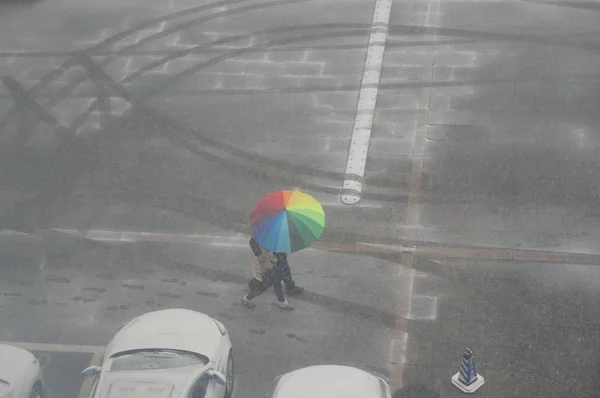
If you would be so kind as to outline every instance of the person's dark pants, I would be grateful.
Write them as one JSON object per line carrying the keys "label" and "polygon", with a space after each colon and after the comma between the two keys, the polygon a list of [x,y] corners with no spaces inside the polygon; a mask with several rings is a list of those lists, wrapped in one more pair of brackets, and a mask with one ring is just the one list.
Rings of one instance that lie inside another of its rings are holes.
{"label": "person's dark pants", "polygon": [[281,270],[275,267],[271,269],[266,271],[265,271],[263,275],[262,282],[256,279],[251,280],[248,285],[251,291],[246,297],[249,301],[260,295],[270,287],[273,286],[276,295],[279,302],[285,302],[285,299],[281,282],[282,282],[282,274]]}
{"label": "person's dark pants", "polygon": [[278,264],[276,267],[280,270],[282,279],[285,285],[288,290],[292,290],[296,287],[295,283],[292,278],[291,270],[289,265],[286,260],[283,264]]}

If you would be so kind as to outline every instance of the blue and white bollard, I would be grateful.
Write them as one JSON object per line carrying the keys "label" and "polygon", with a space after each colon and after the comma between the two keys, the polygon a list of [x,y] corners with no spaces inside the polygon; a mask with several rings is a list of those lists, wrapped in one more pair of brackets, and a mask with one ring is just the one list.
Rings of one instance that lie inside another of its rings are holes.
{"label": "blue and white bollard", "polygon": [[472,393],[479,389],[484,384],[484,380],[483,376],[477,374],[475,362],[473,358],[473,354],[470,349],[467,348],[464,352],[460,370],[458,373],[453,376],[451,380],[453,385],[454,385],[462,391],[466,393]]}

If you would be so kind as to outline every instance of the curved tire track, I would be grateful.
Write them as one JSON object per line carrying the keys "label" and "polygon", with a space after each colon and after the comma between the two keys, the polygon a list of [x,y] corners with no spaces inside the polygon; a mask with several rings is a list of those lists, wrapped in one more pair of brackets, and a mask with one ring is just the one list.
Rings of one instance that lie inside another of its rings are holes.
{"label": "curved tire track", "polygon": [[[84,50],[90,52],[95,51],[133,34],[161,23],[203,11],[234,4],[242,3],[254,0],[225,0],[183,10],[173,13],[148,21],[142,23],[134,27],[118,33],[103,40]],[[77,62],[74,58],[70,58],[58,68],[55,69],[40,80],[37,84],[33,86],[29,92],[30,95],[36,95],[48,85],[52,81],[58,78],[68,69],[77,64]],[[15,105],[0,118],[0,127],[7,123],[6,119],[11,117],[13,113],[18,109]],[[153,37],[158,34],[154,34]]]}
{"label": "curved tire track", "polygon": [[[271,2],[263,3],[242,7],[211,15],[207,17],[200,17],[147,37],[111,56],[101,62],[101,64],[107,64],[113,60],[118,58],[120,54],[151,42],[153,38],[156,39],[196,24],[218,18],[223,16],[241,12],[280,5],[286,5],[290,2],[272,1]],[[179,16],[189,15],[190,10],[184,10],[177,13],[140,25],[135,29],[131,29],[111,37],[93,46],[84,52],[88,54],[94,50],[123,38],[139,30],[168,19],[173,19]],[[267,42],[267,46],[280,45],[330,37],[340,37],[365,34],[365,30],[357,30],[348,32],[336,32],[326,35],[321,34],[317,35],[313,34],[300,37],[295,37],[276,40]],[[52,79],[57,77],[73,65],[78,64],[76,56],[66,61],[60,68],[53,71],[38,83],[30,92],[40,92]],[[50,108],[63,99],[86,78],[85,77],[69,84],[68,89],[64,89],[44,105]],[[220,143],[216,142],[206,142],[219,149],[236,150],[232,154],[242,154],[247,158],[254,156],[227,145],[219,147]],[[209,65],[208,64],[198,65],[187,71],[175,76],[173,80],[181,78]],[[208,9],[224,3],[234,4],[249,0],[222,2],[207,6],[197,7],[191,10],[197,10]],[[52,174],[57,168],[55,163],[63,160],[55,158],[55,160],[48,169],[48,180],[53,179]],[[220,62],[219,58],[226,59],[235,56],[241,52],[235,51],[224,55],[212,60],[212,64]],[[45,196],[43,189],[27,201],[29,205],[36,202],[38,197]],[[319,190],[323,190],[323,186],[307,183],[302,185],[308,189]],[[70,147],[71,137],[59,143],[60,148],[66,148]],[[311,169],[304,170],[310,174],[323,174],[323,170]],[[343,27],[354,27],[365,28],[369,25],[346,24],[342,24]],[[241,53],[245,53],[260,50],[261,46],[256,48],[242,49]],[[314,25],[304,27],[300,27],[292,30],[314,29]],[[292,168],[297,173],[299,167],[284,163],[288,168]],[[257,174],[262,174],[264,178],[273,179],[273,176],[256,171]],[[325,192],[338,193],[339,189],[333,190],[329,188],[325,188]],[[129,77],[130,80],[144,73],[146,71],[137,71],[134,77]],[[289,27],[271,30],[275,32],[283,30],[290,31]],[[10,116],[10,111],[0,119],[0,122]],[[179,140],[180,143],[186,145],[190,150],[189,143]],[[329,27],[339,28],[341,25],[331,24]],[[275,162],[274,166],[281,168],[281,164]],[[331,174],[330,177],[339,177],[339,174]],[[198,150],[196,152],[202,153],[203,152],[207,155],[206,151]],[[217,159],[223,164],[223,158]],[[296,0],[295,2],[307,1],[305,0]],[[183,56],[179,53],[175,58]],[[256,157],[252,157],[253,161],[257,161]],[[213,155],[211,159],[219,158]],[[298,184],[295,178],[293,183]],[[83,121],[85,117],[78,118]],[[230,163],[226,162],[229,167],[231,167]],[[227,38],[226,40],[230,41],[233,39]],[[264,50],[265,46],[264,44],[261,49]],[[215,42],[209,45],[214,46]],[[291,180],[286,178],[286,182]]]}

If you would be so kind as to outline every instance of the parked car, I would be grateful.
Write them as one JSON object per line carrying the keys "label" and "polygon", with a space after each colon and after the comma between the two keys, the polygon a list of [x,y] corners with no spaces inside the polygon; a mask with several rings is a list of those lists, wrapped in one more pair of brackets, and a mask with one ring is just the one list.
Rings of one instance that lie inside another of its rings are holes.
{"label": "parked car", "polygon": [[387,383],[382,379],[362,370],[353,367],[333,365],[321,365],[302,368],[280,376],[274,382],[271,398],[329,398],[333,397],[356,398],[391,398],[391,392]]}
{"label": "parked car", "polygon": [[234,366],[231,343],[228,332],[222,323],[202,313],[185,309],[170,309],[147,313],[134,319],[123,326],[116,334],[107,346],[100,366],[91,366],[83,371],[82,376],[95,377],[89,398],[119,398],[123,397],[138,398],[231,398],[234,386]]}
{"label": "parked car", "polygon": [[0,344],[0,398],[44,398],[44,393],[41,372],[41,368],[38,360],[31,352],[11,345]]}

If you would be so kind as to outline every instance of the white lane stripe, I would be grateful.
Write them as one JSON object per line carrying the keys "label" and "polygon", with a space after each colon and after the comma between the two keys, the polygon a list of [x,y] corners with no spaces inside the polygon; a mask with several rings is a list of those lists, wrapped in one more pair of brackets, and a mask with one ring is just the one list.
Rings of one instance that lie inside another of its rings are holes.
{"label": "white lane stripe", "polygon": [[[184,243],[197,243],[215,247],[238,248],[248,249],[248,237],[228,237],[208,235],[180,234],[158,233],[127,231],[89,230],[84,233],[80,231],[72,229],[62,229],[56,228],[51,230],[74,237],[89,239],[94,241],[113,242],[120,242],[124,243],[131,242],[161,242]],[[310,246],[304,251],[314,251]]]}
{"label": "white lane stripe", "polygon": [[221,244],[225,245],[229,244],[233,245],[238,244],[242,244],[247,245],[247,237],[240,237],[232,236],[228,237],[209,235],[187,234],[159,233],[148,232],[126,231],[94,230],[89,230],[84,232],[73,229],[68,229],[54,228],[53,231],[67,235],[98,241],[123,242],[148,241],[152,241],[195,242],[204,242],[216,245]]}
{"label": "white lane stripe", "polygon": [[0,230],[0,235],[19,236],[28,236],[29,234],[13,230],[7,229],[4,229]]}
{"label": "white lane stripe", "polygon": [[366,163],[373,123],[375,109],[387,37],[392,4],[392,0],[376,0],[370,36],[357,109],[345,173],[346,177],[343,183],[341,201],[347,205],[354,205],[360,201],[362,192]]}
{"label": "white lane stripe", "polygon": [[[205,244],[216,247],[239,248],[248,248],[248,237],[238,237],[234,236],[230,237],[207,235],[159,233],[128,231],[90,230],[84,232],[72,229],[65,229],[55,228],[51,230],[65,235],[97,241],[114,242],[163,242],[186,243],[198,243]],[[416,247],[406,247],[402,245],[379,244],[375,243],[356,242],[364,247],[371,247],[385,251],[402,252],[415,252]],[[310,246],[304,251],[315,251]]]}
{"label": "white lane stripe", "polygon": [[52,344],[37,343],[4,341],[0,341],[0,344],[10,345],[32,351],[60,352],[71,353],[91,353],[95,354],[104,352],[105,346],[83,345]]}

